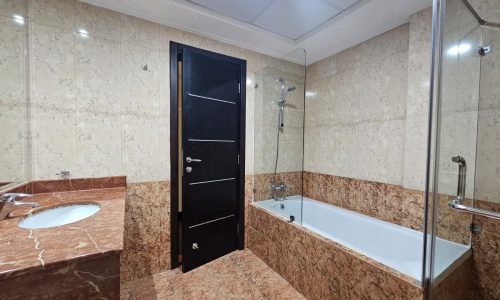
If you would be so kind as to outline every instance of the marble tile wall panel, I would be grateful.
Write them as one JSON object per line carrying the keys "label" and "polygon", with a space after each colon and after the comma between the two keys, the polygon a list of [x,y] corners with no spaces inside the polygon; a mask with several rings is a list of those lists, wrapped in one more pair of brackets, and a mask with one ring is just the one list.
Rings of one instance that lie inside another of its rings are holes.
{"label": "marble tile wall panel", "polygon": [[[48,135],[38,139],[36,133],[32,142],[35,149],[33,158],[34,178],[39,179],[57,178],[56,173],[61,170],[69,170],[74,177],[127,175],[129,182],[146,182],[166,180],[170,178],[169,143],[169,42],[174,41],[248,60],[248,77],[251,81],[255,72],[269,65],[288,74],[299,74],[304,71],[299,66],[244,49],[126,15],[72,0],[32,0],[29,14],[33,29],[31,34],[32,64],[33,121],[33,132],[49,131]],[[247,151],[246,174],[253,174],[253,114],[255,90],[250,83],[247,89]],[[22,10],[10,1],[4,0],[0,4],[8,10]],[[64,138],[51,137],[49,132],[60,126],[65,129],[58,129]],[[63,139],[65,144],[60,151],[52,151],[51,145],[60,145]],[[300,119],[299,112],[290,112],[290,121]],[[298,161],[297,157],[283,155],[284,161]],[[55,124],[43,125],[53,115]],[[148,137],[148,142],[143,144],[140,137]],[[117,137],[110,138],[110,131],[114,131]],[[96,147],[99,141],[105,141],[100,148]],[[96,121],[93,128],[89,124],[89,120]],[[88,142],[90,146],[80,147]],[[299,88],[296,95],[302,93]],[[283,147],[292,147],[289,143]]]}
{"label": "marble tile wall panel", "polygon": [[497,1],[495,0],[469,0],[469,1],[472,6],[480,16],[482,18],[490,22],[496,23],[500,23],[500,6],[499,6]]}
{"label": "marble tile wall panel", "polygon": [[428,8],[411,16],[410,21],[410,27],[408,71],[408,90],[406,110],[406,127],[404,175],[403,184],[405,188],[424,190],[427,143],[429,98],[431,45],[432,17],[432,10]]}
{"label": "marble tile wall panel", "polygon": [[[271,185],[274,179],[274,174],[257,174],[253,176],[253,189],[255,190],[254,201],[268,200],[272,198],[271,193]],[[285,172],[281,173],[276,173],[276,182],[284,182],[287,186],[287,196],[298,195],[302,195],[302,172]]]}
{"label": "marble tile wall panel", "polygon": [[50,269],[42,270],[21,276],[11,278],[0,281],[0,294],[3,299],[83,299],[120,299],[120,255],[114,254],[91,260],[87,260],[68,265],[56,266]]}
{"label": "marble tile wall panel", "polygon": [[422,289],[408,278],[401,274],[397,274],[380,264],[368,259],[349,249],[325,239],[296,225],[288,223],[252,205],[250,209],[249,249],[259,257],[308,299],[422,299]]}
{"label": "marble tile wall panel", "polygon": [[[500,299],[500,286],[497,284],[500,279],[500,249],[500,223],[496,220],[478,216],[474,216],[473,221],[481,227],[481,232],[472,235],[473,272],[474,284],[474,299]],[[500,212],[500,205],[497,203],[482,201],[477,201],[475,206],[485,209]]]}
{"label": "marble tile wall panel", "polygon": [[[354,211],[392,223],[416,230],[422,231],[424,224],[424,193],[417,190],[407,189],[401,186],[376,182],[308,172],[304,172],[304,196],[316,200]],[[441,195],[438,208],[437,235],[442,238],[464,244],[469,244],[470,240],[469,226],[471,222],[471,216],[448,209],[448,203],[454,196]],[[465,204],[470,204],[471,200],[467,200]]]}
{"label": "marble tile wall panel", "polygon": [[127,196],[125,212],[124,250],[121,259],[122,281],[128,281],[144,277],[170,269],[170,181],[163,181],[161,182],[139,183],[128,184],[127,189]]}
{"label": "marble tile wall panel", "polygon": [[0,132],[0,139],[4,141],[0,147],[0,163],[2,167],[0,171],[0,181],[11,182],[19,182],[26,181],[30,176],[29,139],[28,133],[29,125],[29,111],[27,99],[27,77],[28,57],[26,53],[28,24],[21,19],[15,19],[26,17],[26,1],[1,1],[0,6],[0,42],[2,46],[0,50],[0,121],[5,129]]}
{"label": "marble tile wall panel", "polygon": [[307,70],[307,103],[305,115],[305,170],[315,172],[387,183],[402,184],[403,180],[406,105],[407,91],[408,63],[409,23],[401,26],[328,58],[309,66]]}

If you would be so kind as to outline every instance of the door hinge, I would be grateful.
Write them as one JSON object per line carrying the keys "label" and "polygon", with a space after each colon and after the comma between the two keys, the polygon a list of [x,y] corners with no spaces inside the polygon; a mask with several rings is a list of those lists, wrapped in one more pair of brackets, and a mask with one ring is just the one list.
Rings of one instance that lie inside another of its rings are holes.
{"label": "door hinge", "polygon": [[241,83],[239,83],[238,86],[238,93],[241,94]]}
{"label": "door hinge", "polygon": [[239,166],[240,164],[240,156],[238,153],[237,158],[237,162]]}
{"label": "door hinge", "polygon": [[471,233],[480,233],[481,231],[481,227],[480,225],[475,223],[471,223],[469,228],[470,228]]}
{"label": "door hinge", "polygon": [[240,229],[239,223],[235,224],[237,225],[237,232],[239,235]]}

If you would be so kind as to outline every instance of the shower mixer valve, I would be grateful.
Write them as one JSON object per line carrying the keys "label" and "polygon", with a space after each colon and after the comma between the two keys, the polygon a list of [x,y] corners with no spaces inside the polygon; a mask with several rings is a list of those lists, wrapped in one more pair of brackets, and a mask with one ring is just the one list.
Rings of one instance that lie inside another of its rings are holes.
{"label": "shower mixer valve", "polygon": [[277,201],[281,201],[286,200],[286,197],[288,189],[287,185],[283,182],[279,182],[281,183],[272,183],[271,186],[272,198]]}

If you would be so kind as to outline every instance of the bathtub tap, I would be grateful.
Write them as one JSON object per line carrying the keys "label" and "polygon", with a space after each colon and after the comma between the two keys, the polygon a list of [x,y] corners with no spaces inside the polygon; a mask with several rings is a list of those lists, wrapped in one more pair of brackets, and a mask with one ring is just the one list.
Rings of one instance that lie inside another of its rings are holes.
{"label": "bathtub tap", "polygon": [[271,185],[271,194],[273,199],[277,201],[282,201],[286,200],[286,196],[288,189],[288,188],[284,182],[276,183],[273,182]]}

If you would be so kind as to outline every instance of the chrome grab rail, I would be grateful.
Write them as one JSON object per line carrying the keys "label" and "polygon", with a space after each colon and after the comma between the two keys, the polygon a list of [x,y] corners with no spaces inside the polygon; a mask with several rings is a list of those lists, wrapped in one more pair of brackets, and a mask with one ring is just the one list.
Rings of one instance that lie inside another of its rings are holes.
{"label": "chrome grab rail", "polygon": [[495,212],[483,209],[476,208],[468,206],[463,205],[459,203],[458,204],[457,198],[456,198],[451,201],[447,204],[452,208],[455,209],[461,212],[473,214],[482,216],[498,220],[500,220],[500,213]]}
{"label": "chrome grab rail", "polygon": [[449,207],[450,207],[464,213],[468,213],[482,216],[495,219],[500,221],[500,213],[495,212],[463,205],[462,202],[464,201],[465,197],[466,173],[466,162],[464,158],[460,156],[452,157],[452,161],[459,164],[459,170],[457,190],[457,196],[453,200],[448,203]]}

